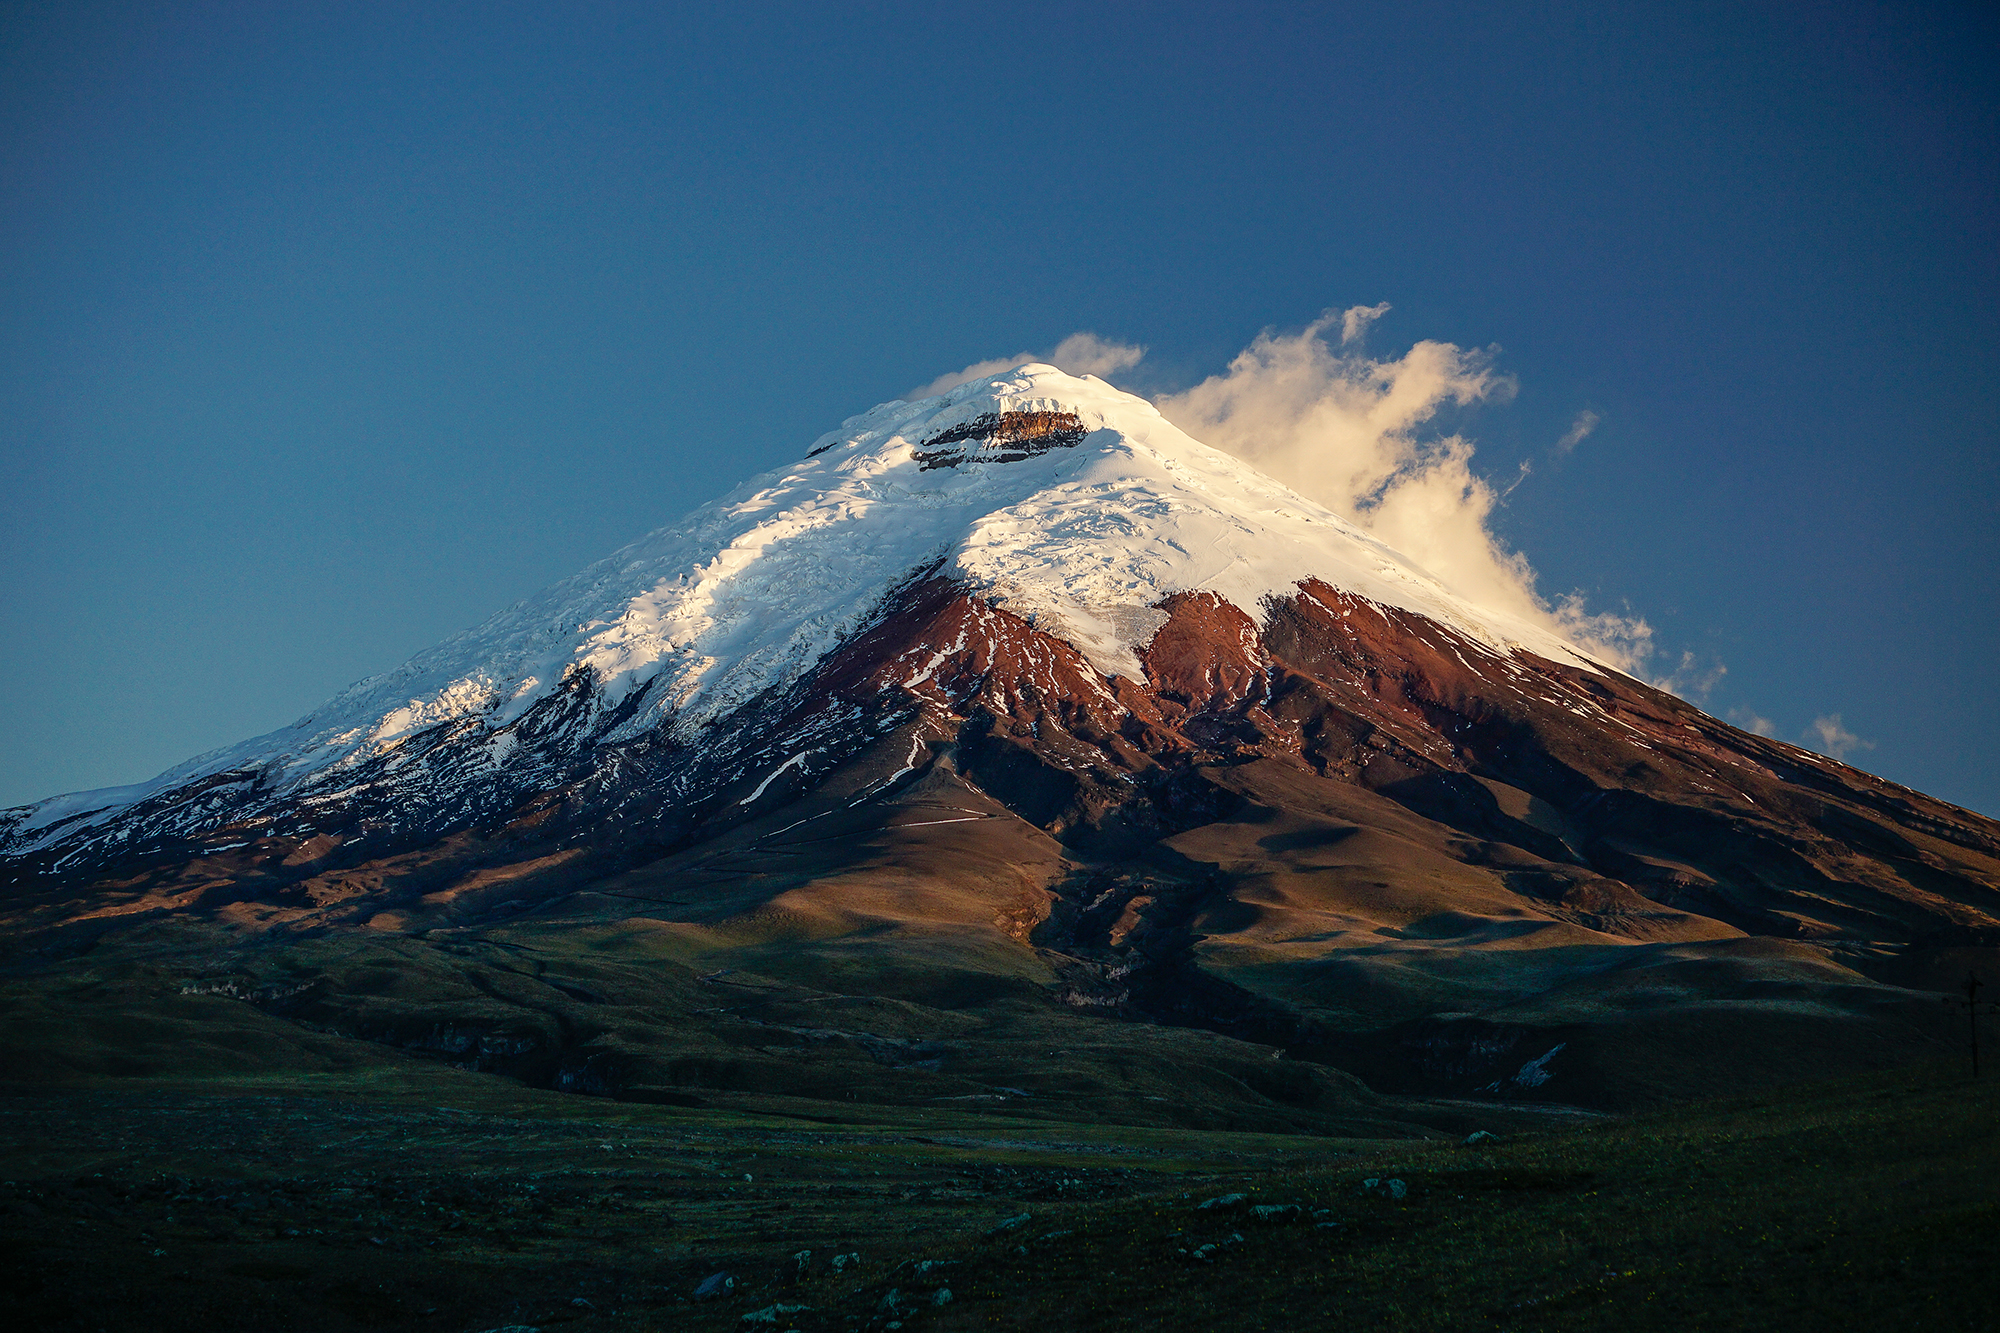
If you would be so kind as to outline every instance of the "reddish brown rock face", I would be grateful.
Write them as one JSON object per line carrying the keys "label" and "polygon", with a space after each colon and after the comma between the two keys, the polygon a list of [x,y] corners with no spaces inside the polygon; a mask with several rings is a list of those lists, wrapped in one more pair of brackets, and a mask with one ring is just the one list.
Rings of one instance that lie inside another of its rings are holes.
{"label": "reddish brown rock face", "polygon": [[1160,607],[1169,617],[1140,655],[1145,680],[1104,679],[1075,648],[938,579],[914,589],[899,611],[825,664],[820,687],[857,703],[901,697],[918,708],[931,737],[968,743],[968,773],[1036,768],[1068,793],[1061,810],[1035,821],[1084,842],[1122,809],[1147,803],[1133,785],[1264,762],[1382,795],[1458,838],[1501,847],[1527,870],[1595,884],[1585,897],[1658,902],[1755,933],[1800,938],[1910,939],[1941,930],[2000,927],[2000,831],[1992,822],[1819,756],[1724,725],[1677,698],[1615,673],[1596,673],[1520,653],[1505,656],[1421,616],[1380,606],[1312,581],[1266,609],[1265,624],[1210,593],[1179,594]]}
{"label": "reddish brown rock face", "polygon": [[1253,619],[1213,593],[1186,593],[1168,599],[1161,607],[1170,616],[1145,649],[1142,661],[1150,688],[1163,699],[1172,702],[1180,716],[1224,712],[1270,692],[1271,662]]}
{"label": "reddish brown rock face", "polygon": [[916,454],[922,471],[962,464],[1017,461],[1057,448],[1075,447],[1085,438],[1088,429],[1075,413],[1064,411],[1008,411],[981,416],[961,426],[953,427],[921,441]]}

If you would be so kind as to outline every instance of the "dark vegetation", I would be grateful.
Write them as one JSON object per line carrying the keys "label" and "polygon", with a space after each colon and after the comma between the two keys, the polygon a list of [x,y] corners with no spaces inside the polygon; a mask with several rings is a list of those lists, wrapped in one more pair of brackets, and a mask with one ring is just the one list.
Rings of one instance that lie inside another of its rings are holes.
{"label": "dark vegetation", "polygon": [[[1569,1117],[1470,1148],[1454,1136],[1394,1141],[1013,1123],[962,1113],[881,1110],[847,1124],[565,1097],[432,1063],[315,1079],[16,1090],[0,1101],[0,1320],[20,1329],[481,1330],[515,1324],[585,1333],[616,1329],[1157,1328],[1301,1329],[1989,1328],[2000,1324],[2000,1086],[1938,1064],[1620,1119]],[[696,1287],[717,1272],[735,1280],[717,1300],[696,1303]],[[1363,1192],[1368,1179],[1403,1181],[1402,1199]]]}

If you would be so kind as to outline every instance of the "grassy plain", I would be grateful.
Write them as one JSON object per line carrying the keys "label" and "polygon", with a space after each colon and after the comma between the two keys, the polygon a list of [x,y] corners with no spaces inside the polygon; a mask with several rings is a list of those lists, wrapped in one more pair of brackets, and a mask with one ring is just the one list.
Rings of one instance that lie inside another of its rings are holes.
{"label": "grassy plain", "polygon": [[[851,1119],[632,1104],[529,1090],[507,1080],[417,1061],[322,1076],[17,1088],[0,1099],[0,1321],[21,1329],[484,1330],[513,1325],[577,1333],[661,1329],[1426,1329],[2000,1328],[2000,1079],[1973,1083],[1959,1066],[1933,1065],[1627,1117],[1515,1117],[1501,1143],[1472,1149],[1452,1138],[1356,1139],[1044,1122],[868,1106]],[[726,1297],[696,1304],[695,1286],[718,1271],[736,1279]],[[1369,1177],[1405,1181],[1402,1200],[1363,1195]],[[1293,1204],[1300,1212],[1261,1220],[1255,1206]],[[1248,1196],[1236,1207],[1198,1207],[1229,1193]]]}

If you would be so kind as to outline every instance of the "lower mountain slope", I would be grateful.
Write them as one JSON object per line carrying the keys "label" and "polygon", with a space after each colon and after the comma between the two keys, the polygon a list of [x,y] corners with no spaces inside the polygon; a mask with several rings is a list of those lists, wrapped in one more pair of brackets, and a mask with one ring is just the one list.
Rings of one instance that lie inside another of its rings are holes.
{"label": "lower mountain slope", "polygon": [[[7,1060],[32,1078],[254,1070],[348,1060],[356,1038],[580,1093],[826,1117],[856,1103],[977,1107],[1002,1115],[1349,1133],[1423,1132],[1460,1123],[1463,1100],[1620,1108],[1912,1060],[1952,1037],[1935,992],[2000,945],[2000,825],[1832,761],[1734,728],[1630,677],[1495,646],[1437,620],[1309,580],[1249,611],[1204,591],[1167,597],[1131,677],[1105,674],[1066,639],[935,568],[901,585],[874,619],[796,681],[756,697],[699,746],[647,733],[485,790],[463,780],[472,741],[447,724],[380,758],[424,782],[451,773],[469,800],[412,823],[367,784],[69,865],[53,852],[14,859],[5,903]],[[544,736],[598,707],[583,676],[520,719]]]}

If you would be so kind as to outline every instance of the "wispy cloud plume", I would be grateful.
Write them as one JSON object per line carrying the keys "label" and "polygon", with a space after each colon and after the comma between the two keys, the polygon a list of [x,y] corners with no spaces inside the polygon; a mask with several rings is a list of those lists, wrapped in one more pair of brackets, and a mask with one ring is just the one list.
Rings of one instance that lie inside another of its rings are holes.
{"label": "wispy cloud plume", "polygon": [[1779,735],[1777,725],[1770,719],[1764,717],[1745,707],[1736,707],[1731,709],[1727,715],[1727,720],[1741,729],[1762,737],[1775,738]]}
{"label": "wispy cloud plume", "polygon": [[1391,310],[1391,304],[1384,302],[1371,307],[1351,307],[1344,311],[1341,317],[1343,346],[1351,345],[1364,337],[1369,326]]}
{"label": "wispy cloud plume", "polygon": [[[1875,749],[1875,743],[1859,736],[1846,727],[1839,712],[1816,717],[1800,737],[1798,744],[1838,760],[1844,760],[1850,753]],[[1735,707],[1728,712],[1728,720],[1737,726],[1756,735],[1777,739],[1780,734],[1777,724],[1745,707]]]}
{"label": "wispy cloud plume", "polygon": [[1574,451],[1577,446],[1597,428],[1603,418],[1597,413],[1588,409],[1579,413],[1569,430],[1553,445],[1552,454],[1557,457],[1563,457]]}
{"label": "wispy cloud plume", "polygon": [[1069,335],[1047,353],[1022,352],[1012,356],[980,361],[911,390],[902,397],[908,402],[942,393],[961,384],[1009,370],[1028,362],[1044,362],[1072,375],[1093,375],[1103,378],[1137,364],[1145,354],[1145,347],[1104,339],[1091,332],[1082,331]]}
{"label": "wispy cloud plume", "polygon": [[1650,683],[1685,699],[1705,700],[1727,674],[1727,666],[1717,660],[1698,658],[1693,651],[1684,651],[1675,667],[1664,675],[1654,677]]}
{"label": "wispy cloud plume", "polygon": [[[1651,652],[1651,628],[1641,618],[1588,612],[1577,595],[1550,602],[1538,593],[1531,564],[1496,538],[1489,523],[1502,493],[1472,470],[1473,442],[1459,434],[1426,435],[1423,428],[1447,407],[1507,400],[1516,392],[1515,381],[1494,368],[1490,352],[1426,340],[1418,342],[1400,357],[1377,359],[1357,346],[1372,323],[1389,310],[1386,304],[1328,312],[1296,335],[1265,331],[1231,363],[1226,373],[1157,400],[1162,413],[1197,439],[1236,454],[1362,525],[1460,592],[1481,604],[1556,628],[1578,644],[1627,670],[1637,670]],[[1336,328],[1341,340],[1336,348],[1327,339]]]}
{"label": "wispy cloud plume", "polygon": [[1807,746],[1837,760],[1844,760],[1847,755],[1857,750],[1871,750],[1876,747],[1874,742],[1860,737],[1845,727],[1839,712],[1817,717],[1808,727],[1804,741]]}

